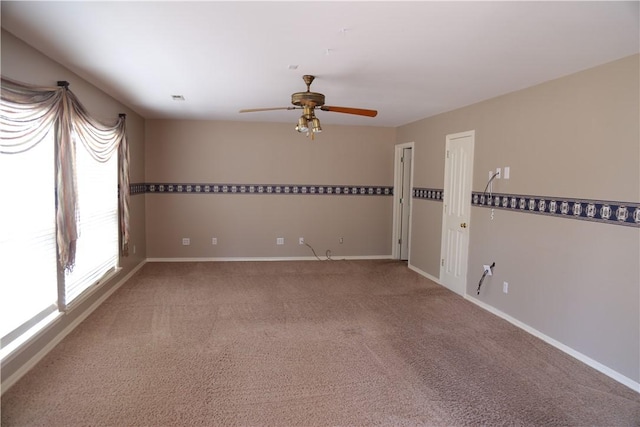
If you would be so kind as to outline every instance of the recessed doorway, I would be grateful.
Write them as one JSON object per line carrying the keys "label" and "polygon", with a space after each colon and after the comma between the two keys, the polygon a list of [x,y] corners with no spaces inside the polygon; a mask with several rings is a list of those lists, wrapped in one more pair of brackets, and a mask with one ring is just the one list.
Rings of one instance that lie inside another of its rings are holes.
{"label": "recessed doorway", "polygon": [[410,252],[411,205],[412,199],[413,175],[413,154],[414,142],[400,144],[395,146],[395,160],[394,199],[392,255],[393,259],[405,260],[409,260]]}

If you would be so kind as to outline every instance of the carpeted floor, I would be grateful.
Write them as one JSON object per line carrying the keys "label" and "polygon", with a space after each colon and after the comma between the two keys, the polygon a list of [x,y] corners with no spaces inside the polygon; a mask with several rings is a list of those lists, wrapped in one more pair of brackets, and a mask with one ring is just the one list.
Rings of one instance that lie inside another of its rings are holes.
{"label": "carpeted floor", "polygon": [[640,398],[638,394],[458,296],[409,270],[404,263],[392,261],[314,261],[304,262],[148,263],[10,390],[2,398],[2,426],[27,425],[58,426],[94,425],[130,426],[255,425],[309,426],[348,425],[459,425],[640,426]]}

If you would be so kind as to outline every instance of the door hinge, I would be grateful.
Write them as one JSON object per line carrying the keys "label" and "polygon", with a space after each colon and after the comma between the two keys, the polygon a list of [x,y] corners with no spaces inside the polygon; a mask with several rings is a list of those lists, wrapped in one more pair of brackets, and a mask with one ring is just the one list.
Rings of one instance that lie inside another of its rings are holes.
{"label": "door hinge", "polygon": [[398,239],[398,244],[401,244],[401,239]]}
{"label": "door hinge", "polygon": [[402,204],[403,204],[403,198],[400,198],[399,203]]}
{"label": "door hinge", "polygon": [[404,156],[402,156],[400,160],[401,160],[401,163],[404,163]]}
{"label": "door hinge", "polygon": [[446,152],[446,157],[447,159],[450,158],[450,152],[448,149]]}
{"label": "door hinge", "polygon": [[444,261],[445,261],[443,257],[441,260],[441,266],[444,266]]}

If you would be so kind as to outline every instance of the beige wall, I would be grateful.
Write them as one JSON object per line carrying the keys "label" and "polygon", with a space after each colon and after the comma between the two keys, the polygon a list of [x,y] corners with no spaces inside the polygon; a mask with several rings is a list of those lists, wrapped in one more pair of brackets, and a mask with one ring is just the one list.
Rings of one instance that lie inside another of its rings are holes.
{"label": "beige wall", "polygon": [[[510,165],[512,178],[495,182],[494,191],[508,194],[580,198],[638,203],[640,199],[639,59],[637,55],[530,88],[403,126],[397,129],[398,142],[415,141],[415,187],[443,188],[445,136],[449,134],[470,130],[476,130],[473,190],[483,192],[489,170]],[[471,217],[467,293],[474,298],[483,265],[496,261],[494,276],[486,280],[478,299],[636,382],[640,381],[640,229],[501,210],[496,210],[493,221],[488,208],[472,207]],[[431,275],[439,277],[442,203],[414,199],[410,264]],[[502,293],[502,281],[509,281],[509,294]]]}
{"label": "beige wall", "polygon": [[[180,257],[185,258],[257,258],[313,256],[310,248],[298,245],[298,237],[302,237],[321,255],[328,249],[336,256],[391,256],[392,196],[216,194],[146,194],[148,254],[150,258]],[[287,124],[204,121],[147,120],[146,181],[150,183],[184,183],[334,185],[393,186],[394,128],[336,126],[324,125],[325,131],[313,140],[293,131],[293,121]],[[285,237],[285,246],[276,246],[276,237]],[[191,246],[181,246],[183,236],[191,239]],[[211,244],[211,237],[219,238],[216,247]],[[341,236],[345,243],[338,244]]]}
{"label": "beige wall", "polygon": [[[2,75],[22,82],[47,86],[55,86],[58,80],[67,80],[70,84],[70,88],[79,99],[94,116],[101,119],[115,119],[119,113],[127,113],[127,125],[130,148],[131,182],[144,182],[144,121],[142,117],[72,72],[46,57],[6,31],[2,29],[1,40],[1,59]],[[89,298],[67,313],[41,336],[23,349],[19,355],[2,365],[2,378],[3,382],[26,362],[49,343],[53,338],[76,320],[96,301],[107,292],[123,277],[146,258],[145,213],[144,195],[132,196],[130,209],[131,215],[131,244],[136,246],[136,253],[120,259],[122,271],[115,279],[103,286]]]}

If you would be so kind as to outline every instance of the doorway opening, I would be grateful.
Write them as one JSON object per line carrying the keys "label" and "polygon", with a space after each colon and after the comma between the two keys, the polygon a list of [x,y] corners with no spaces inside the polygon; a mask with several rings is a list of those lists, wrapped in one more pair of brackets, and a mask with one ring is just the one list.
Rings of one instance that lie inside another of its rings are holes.
{"label": "doorway opening", "polygon": [[400,260],[409,260],[410,252],[411,207],[412,203],[413,173],[413,154],[414,142],[399,144],[395,146],[394,179],[393,213],[392,258]]}

